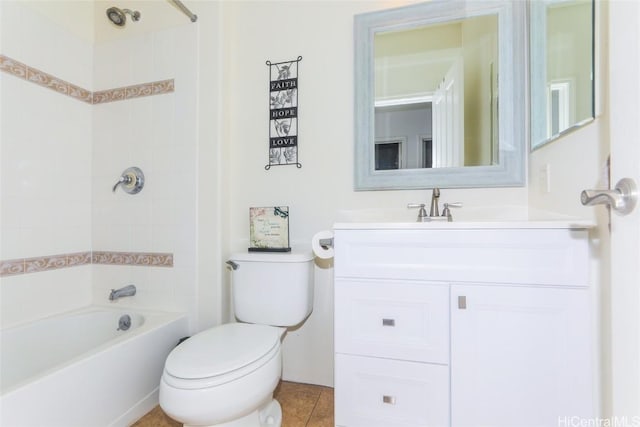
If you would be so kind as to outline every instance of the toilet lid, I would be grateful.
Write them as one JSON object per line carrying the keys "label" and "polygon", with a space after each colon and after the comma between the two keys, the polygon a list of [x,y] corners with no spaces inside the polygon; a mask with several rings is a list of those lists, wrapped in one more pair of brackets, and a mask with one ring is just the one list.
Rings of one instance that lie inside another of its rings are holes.
{"label": "toilet lid", "polygon": [[199,379],[223,375],[251,364],[260,359],[280,344],[281,330],[272,326],[240,323],[230,323],[206,330],[193,336],[175,348],[169,355],[165,363],[165,371],[174,377],[186,379]]}

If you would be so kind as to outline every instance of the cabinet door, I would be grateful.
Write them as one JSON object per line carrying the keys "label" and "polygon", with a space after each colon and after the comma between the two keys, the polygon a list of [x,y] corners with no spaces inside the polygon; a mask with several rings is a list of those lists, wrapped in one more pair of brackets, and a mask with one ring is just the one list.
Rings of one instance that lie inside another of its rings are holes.
{"label": "cabinet door", "polygon": [[448,366],[433,364],[401,361],[379,358],[337,354],[335,362],[336,379],[335,384],[335,422],[337,426],[360,427],[441,427],[449,425],[449,371]]}
{"label": "cabinet door", "polygon": [[595,399],[593,328],[589,291],[585,289],[570,289],[497,286],[453,285],[451,295],[451,384],[452,426],[520,426],[553,426],[573,418],[592,419],[596,416]]}

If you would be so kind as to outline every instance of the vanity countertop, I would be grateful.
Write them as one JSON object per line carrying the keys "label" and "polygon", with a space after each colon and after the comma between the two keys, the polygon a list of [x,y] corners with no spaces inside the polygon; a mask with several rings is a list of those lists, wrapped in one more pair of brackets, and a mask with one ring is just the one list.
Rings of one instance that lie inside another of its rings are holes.
{"label": "vanity countertop", "polygon": [[595,226],[594,222],[587,220],[536,220],[530,221],[524,220],[522,221],[458,221],[448,222],[444,221],[418,222],[343,222],[335,223],[333,228],[341,230],[417,230],[440,229],[587,229]]}
{"label": "vanity countertop", "polygon": [[417,230],[440,229],[588,229],[596,226],[595,220],[573,217],[546,211],[532,210],[524,210],[518,207],[488,208],[452,209],[453,221],[449,222],[439,219],[435,221],[419,222],[415,221],[417,210],[384,210],[380,209],[352,211],[342,211],[340,217],[334,224],[333,228],[337,230]]}

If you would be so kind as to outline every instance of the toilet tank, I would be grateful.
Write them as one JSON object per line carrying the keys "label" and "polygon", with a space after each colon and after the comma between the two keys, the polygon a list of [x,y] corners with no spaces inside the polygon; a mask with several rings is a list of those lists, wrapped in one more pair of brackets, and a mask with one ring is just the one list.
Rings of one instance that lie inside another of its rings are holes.
{"label": "toilet tank", "polygon": [[294,250],[284,253],[254,252],[237,253],[231,256],[230,260],[237,264],[237,268],[232,271],[232,285],[233,305],[236,318],[244,322],[277,326],[293,326],[299,324],[311,313],[313,305],[313,255],[311,251]]}

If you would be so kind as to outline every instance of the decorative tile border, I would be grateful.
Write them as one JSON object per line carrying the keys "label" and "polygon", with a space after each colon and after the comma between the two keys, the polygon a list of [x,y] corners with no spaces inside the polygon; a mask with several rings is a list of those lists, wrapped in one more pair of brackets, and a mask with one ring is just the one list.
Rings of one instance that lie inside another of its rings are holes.
{"label": "decorative tile border", "polygon": [[8,260],[4,260],[0,261],[0,276],[6,276],[20,274],[31,273],[82,265],[91,263],[91,252],[74,253],[54,255],[39,257]]}
{"label": "decorative tile border", "polygon": [[173,254],[167,253],[155,253],[133,252],[114,252],[94,251],[92,254],[92,264],[123,265],[149,266],[154,267],[173,267]]}
{"label": "decorative tile border", "polygon": [[52,75],[17,61],[4,55],[0,55],[0,71],[5,72],[14,76],[53,90],[63,95],[69,96],[83,102],[91,104],[98,104],[149,96],[164,94],[174,92],[175,88],[174,79],[145,83],[112,89],[92,92],[58,78]]}
{"label": "decorative tile border", "polygon": [[167,80],[141,84],[101,91],[93,92],[93,104],[98,104],[129,99],[162,94],[174,92],[174,81],[172,78],[171,80]]}
{"label": "decorative tile border", "polygon": [[173,267],[173,254],[166,253],[128,252],[88,251],[86,252],[52,255],[47,256],[0,261],[0,277],[45,271],[90,264],[125,265],[156,267]]}

